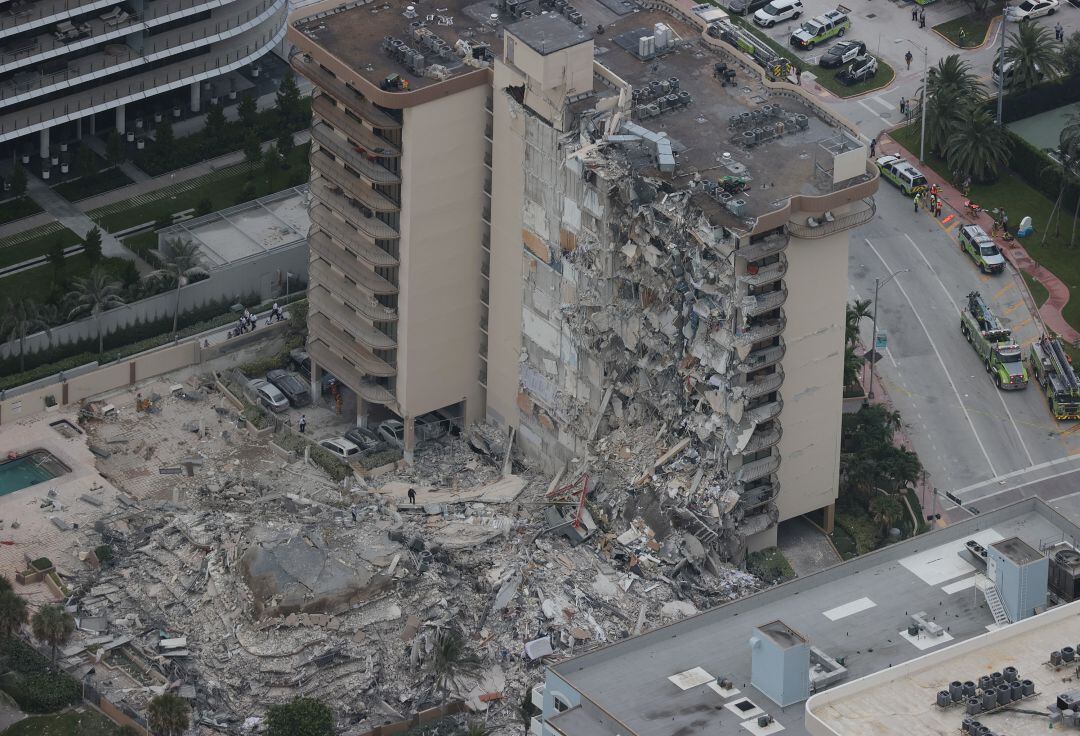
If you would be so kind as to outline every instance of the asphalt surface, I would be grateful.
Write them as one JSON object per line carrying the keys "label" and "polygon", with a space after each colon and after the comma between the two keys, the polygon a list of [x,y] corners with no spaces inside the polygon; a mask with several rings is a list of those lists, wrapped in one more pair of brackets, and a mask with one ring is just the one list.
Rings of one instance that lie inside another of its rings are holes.
{"label": "asphalt surface", "polygon": [[[929,476],[930,483],[943,492],[952,492],[967,505],[994,507],[1008,502],[1003,490],[1031,481],[1016,493],[1062,495],[1080,489],[1080,475],[1057,474],[1074,466],[1080,474],[1080,459],[1057,462],[1080,451],[1080,423],[1058,423],[1049,414],[1044,395],[1035,381],[1022,391],[999,391],[984,369],[980,358],[959,332],[959,312],[969,291],[979,290],[1025,351],[1040,332],[1025,302],[1022,281],[1009,270],[996,276],[982,275],[956,244],[955,233],[964,220],[957,216],[947,226],[923,212],[915,214],[910,200],[884,180],[877,196],[878,218],[852,232],[849,263],[851,298],[873,298],[875,277],[885,281],[893,271],[909,269],[879,289],[878,329],[887,331],[888,345],[876,369]],[[869,319],[862,324],[863,344],[871,344],[872,326]],[[955,505],[942,498],[945,509]]]}

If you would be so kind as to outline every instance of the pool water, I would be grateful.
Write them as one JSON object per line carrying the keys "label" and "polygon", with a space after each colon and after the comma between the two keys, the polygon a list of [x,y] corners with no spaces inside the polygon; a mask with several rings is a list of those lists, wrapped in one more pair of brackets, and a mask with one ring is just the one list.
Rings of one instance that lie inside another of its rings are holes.
{"label": "pool water", "polygon": [[58,477],[71,471],[50,453],[44,450],[37,450],[12,460],[0,462],[0,496],[32,486]]}

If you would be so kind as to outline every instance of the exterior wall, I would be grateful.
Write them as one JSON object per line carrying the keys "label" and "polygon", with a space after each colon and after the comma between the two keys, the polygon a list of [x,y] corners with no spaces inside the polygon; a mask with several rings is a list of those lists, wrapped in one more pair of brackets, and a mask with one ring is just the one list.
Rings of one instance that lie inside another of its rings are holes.
{"label": "exterior wall", "polygon": [[784,308],[787,322],[783,338],[787,349],[782,363],[785,373],[783,389],[784,407],[781,415],[783,434],[779,444],[782,461],[778,471],[781,492],[776,501],[781,521],[830,505],[835,501],[838,491],[839,445],[842,399],[844,320],[847,291],[848,232],[842,231],[821,239],[803,240],[793,236],[785,252],[789,263],[785,284],[789,292]]}
{"label": "exterior wall", "polygon": [[993,581],[996,587],[1001,601],[1011,621],[1016,622],[1034,615],[1036,609],[1045,607],[1047,602],[1047,583],[1049,572],[1049,559],[1045,557],[1024,565],[1019,565],[1003,555],[991,545],[988,549],[988,555],[994,559]]}
{"label": "exterior wall", "polygon": [[804,701],[809,695],[810,648],[805,642],[782,648],[759,630],[755,629],[750,641],[752,656],[752,685],[782,707]]}
{"label": "exterior wall", "polygon": [[[275,296],[279,277],[288,271],[306,281],[308,269],[308,250],[306,240],[264,254],[238,261],[211,272],[211,277],[180,289],[180,309],[182,313],[216,300],[235,299],[252,292],[258,292],[263,300]],[[101,328],[106,335],[134,324],[172,316],[176,305],[176,291],[169,291],[105,312],[101,317]],[[97,321],[88,318],[53,328],[51,338],[43,332],[27,337],[25,350],[29,354],[46,348],[51,344],[56,345],[97,337]],[[6,357],[14,351],[18,353],[18,341],[0,344],[0,357]]]}
{"label": "exterior wall", "polygon": [[402,207],[400,253],[399,338],[397,396],[404,416],[411,417],[466,399],[467,423],[482,418],[483,396],[479,381],[481,262],[480,250],[483,184],[486,173],[483,161],[487,87],[483,85],[405,111],[402,144]]}

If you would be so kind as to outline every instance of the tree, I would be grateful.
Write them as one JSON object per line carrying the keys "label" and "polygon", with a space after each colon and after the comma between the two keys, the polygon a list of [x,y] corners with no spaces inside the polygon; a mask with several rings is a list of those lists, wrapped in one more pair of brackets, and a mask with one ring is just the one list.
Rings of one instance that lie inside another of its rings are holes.
{"label": "tree", "polygon": [[112,166],[117,166],[124,160],[125,156],[123,142],[120,133],[114,130],[109,133],[106,146],[107,159]]}
{"label": "tree", "polygon": [[103,312],[115,307],[124,305],[124,301],[119,294],[121,287],[120,283],[114,280],[100,267],[93,267],[87,277],[79,277],[74,280],[74,289],[69,296],[74,305],[69,314],[69,320],[88,314],[96,322],[99,347],[98,354],[103,353],[103,333],[100,319]]}
{"label": "tree", "polygon": [[153,150],[156,157],[167,168],[171,168],[170,164],[174,157],[175,136],[171,122],[167,120],[164,120],[155,127],[155,145]]}
{"label": "tree", "polygon": [[957,100],[970,101],[972,105],[981,103],[985,95],[985,91],[977,76],[972,72],[969,64],[954,54],[940,60],[935,66],[929,69],[927,83],[929,95],[926,111],[926,146],[939,155],[943,154],[945,144],[955,122],[967,107],[957,104]]}
{"label": "tree", "polygon": [[276,174],[280,173],[283,167],[283,160],[275,145],[271,144],[267,150],[263,153],[263,164],[264,174],[267,180],[268,185],[273,189],[273,181]]}
{"label": "tree", "polygon": [[865,359],[855,351],[854,347],[848,345],[845,349],[843,372],[843,381],[845,387],[851,387],[855,386],[859,379]]}
{"label": "tree", "polygon": [[0,591],[0,639],[12,636],[28,621],[27,604],[25,599],[12,590],[6,578],[0,578],[8,587]]}
{"label": "tree", "polygon": [[188,729],[190,718],[190,708],[185,700],[173,694],[165,694],[154,697],[150,702],[148,708],[148,718],[151,729],[165,736],[179,736]]}
{"label": "tree", "polygon": [[213,201],[208,197],[203,197],[196,205],[196,214],[199,216],[207,215],[214,211]]}
{"label": "tree", "polygon": [[1052,38],[1050,29],[1031,22],[1021,22],[1019,30],[1010,34],[1009,39],[1010,44],[1005,53],[1005,59],[1014,63],[1012,77],[1013,85],[1023,90],[1029,89],[1040,82],[1043,75],[1050,80],[1057,79],[1060,75],[1063,64],[1061,44]]}
{"label": "tree", "polygon": [[258,112],[255,97],[250,94],[244,94],[239,102],[237,110],[240,122],[247,131],[255,131],[258,121]]}
{"label": "tree", "polygon": [[7,341],[13,341],[18,340],[19,348],[20,372],[24,371],[25,341],[27,336],[36,332],[44,330],[51,340],[51,331],[50,326],[43,318],[40,306],[31,299],[25,298],[14,300],[8,297],[5,312],[0,319],[0,325]]}
{"label": "tree", "polygon": [[310,698],[296,698],[290,704],[270,706],[266,714],[267,736],[334,736],[334,717],[329,708],[319,700]]}
{"label": "tree", "polygon": [[54,271],[54,281],[58,282],[62,280],[66,262],[65,259],[65,249],[64,242],[58,237],[51,245],[46,257],[47,261],[52,267]]}
{"label": "tree", "polygon": [[249,176],[253,176],[255,167],[258,165],[262,155],[261,145],[257,137],[254,133],[249,131],[245,140],[243,147],[245,162],[247,163]]}
{"label": "tree", "polygon": [[92,265],[95,264],[102,258],[102,235],[101,230],[97,227],[93,227],[87,234],[83,241],[84,251]]}
{"label": "tree", "polygon": [[193,278],[207,276],[208,272],[202,261],[202,257],[197,245],[190,241],[177,239],[167,241],[167,252],[158,254],[163,266],[147,276],[166,280],[170,283],[175,280],[176,286],[176,298],[172,334],[176,336],[180,303],[180,289]]}
{"label": "tree", "polygon": [[42,605],[31,619],[31,628],[35,638],[48,644],[52,651],[52,661],[55,666],[57,648],[68,639],[74,630],[75,624],[73,617],[64,610],[61,606],[53,604]]}
{"label": "tree", "polygon": [[292,132],[285,132],[277,139],[276,146],[279,153],[283,158],[287,159],[289,155],[295,148],[295,143]]}
{"label": "tree", "polygon": [[28,181],[26,173],[22,166],[15,166],[12,177],[12,187],[13,193],[18,197],[23,197],[26,193]]}
{"label": "tree", "polygon": [[985,14],[986,10],[989,5],[990,0],[964,0],[965,4],[969,6],[974,14],[981,16]]}
{"label": "tree", "polygon": [[302,102],[299,88],[292,70],[286,70],[276,93],[276,108],[283,131],[290,131],[299,123],[302,112]]}
{"label": "tree", "polygon": [[871,300],[861,300],[857,299],[846,306],[845,332],[845,341],[848,346],[853,348],[858,344],[859,338],[859,331],[862,320],[873,316],[871,309],[872,304]]}
{"label": "tree", "polygon": [[870,497],[869,510],[874,520],[885,533],[903,518],[904,507],[901,501],[894,495],[879,493]]}
{"label": "tree", "polygon": [[875,489],[896,491],[916,482],[923,469],[916,455],[905,448],[896,446],[892,440],[901,423],[900,414],[880,405],[865,405],[855,414],[846,414],[842,416],[840,476],[842,484],[847,488],[868,495]]}
{"label": "tree", "polygon": [[[1072,184],[1074,192],[1078,190],[1076,175],[1080,160],[1080,117],[1075,114],[1070,114],[1066,124],[1059,134],[1059,153],[1061,160],[1062,170],[1058,194],[1042,234],[1040,242],[1044,245],[1051,226],[1057,215],[1056,224],[1056,234],[1060,235],[1061,218],[1059,209],[1067,187]],[[1080,195],[1076,201],[1073,220],[1073,237],[1075,236],[1077,215],[1080,214]],[[1044,168],[1048,175],[1054,173],[1055,164],[1051,163]],[[1079,38],[1080,34],[1073,34]]]}
{"label": "tree", "polygon": [[1067,37],[1062,49],[1062,63],[1065,73],[1070,76],[1080,74],[1080,32],[1074,32]]}
{"label": "tree", "polygon": [[946,156],[951,168],[964,176],[970,176],[973,180],[985,182],[996,179],[999,169],[1007,165],[1011,155],[1011,145],[1006,130],[1001,126],[997,125],[990,113],[982,106],[973,106],[954,123],[953,131],[946,142]]}
{"label": "tree", "polygon": [[75,168],[77,173],[82,177],[88,177],[96,174],[98,170],[96,157],[91,149],[84,144],[79,146],[79,149],[76,155]]}
{"label": "tree", "polygon": [[9,579],[5,575],[0,575],[0,594],[8,591],[12,591],[13,587]]}
{"label": "tree", "polygon": [[461,678],[470,675],[475,675],[482,667],[481,660],[473,653],[468,651],[465,646],[465,641],[461,634],[452,629],[443,629],[436,634],[433,656],[428,660],[429,673],[433,675],[436,686],[442,691],[444,696],[448,696]]}
{"label": "tree", "polygon": [[210,138],[215,138],[219,136],[224,132],[226,125],[226,121],[223,109],[221,105],[209,105],[205,118],[205,127],[206,135]]}

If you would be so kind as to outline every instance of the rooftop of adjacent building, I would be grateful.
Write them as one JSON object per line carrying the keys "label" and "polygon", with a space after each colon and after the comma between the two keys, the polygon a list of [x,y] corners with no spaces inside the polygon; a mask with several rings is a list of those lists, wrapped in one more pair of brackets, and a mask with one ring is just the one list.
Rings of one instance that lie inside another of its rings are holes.
{"label": "rooftop of adjacent building", "polygon": [[[964,554],[966,540],[974,539],[984,546],[1015,536],[1035,547],[1064,539],[1080,540],[1080,529],[1038,499],[1030,499],[903,542],[644,634],[550,666],[553,672],[623,726],[605,725],[586,708],[573,708],[548,721],[577,736],[646,736],[673,736],[699,732],[705,724],[714,736],[745,734],[744,722],[756,723],[757,708],[773,717],[789,736],[807,736],[803,703],[781,708],[751,685],[751,636],[754,630],[778,621],[832,658],[841,658],[848,671],[842,683],[894,667],[952,643],[968,640],[995,628],[993,618],[976,585],[977,570]],[[722,693],[706,682],[683,690],[668,678],[701,667],[711,678],[730,679],[737,693]],[[912,616],[921,612],[946,630],[940,637],[908,634]],[[942,681],[924,682],[927,691],[910,707],[926,711]],[[944,678],[944,686],[964,673],[963,680],[982,674],[986,665],[957,669]],[[892,733],[864,727],[849,733]],[[958,713],[950,725],[959,730]],[[1026,673],[1033,665],[1017,665]]]}
{"label": "rooftop of adjacent building", "polygon": [[1014,537],[996,542],[990,546],[1002,554],[1002,556],[1021,566],[1044,558],[1044,556],[1039,550],[1034,548],[1022,540]]}

